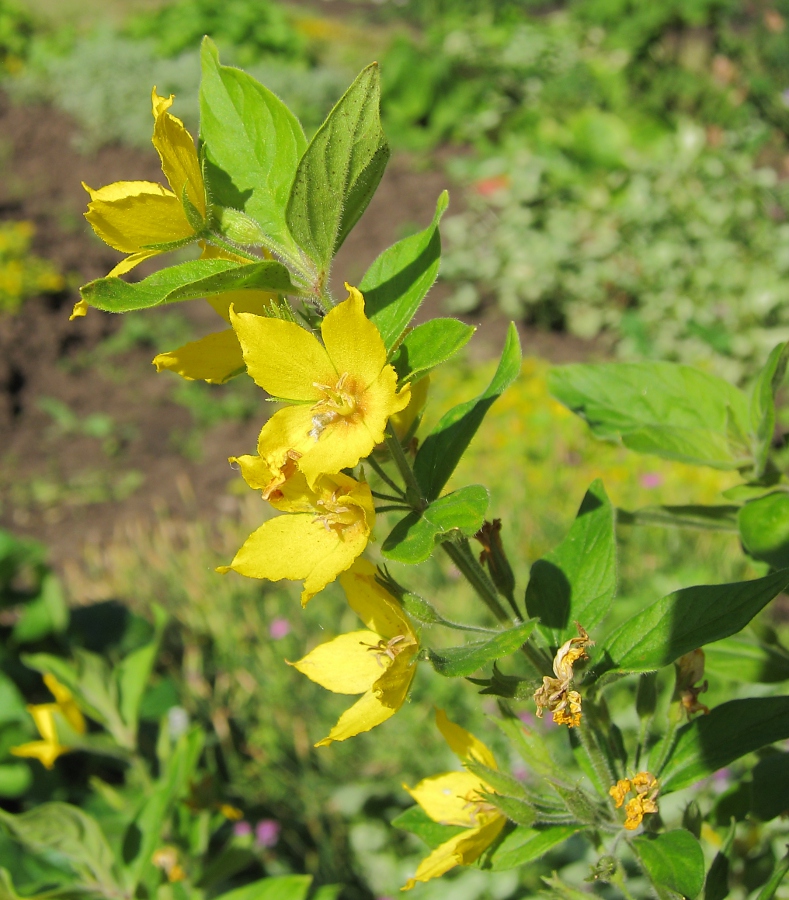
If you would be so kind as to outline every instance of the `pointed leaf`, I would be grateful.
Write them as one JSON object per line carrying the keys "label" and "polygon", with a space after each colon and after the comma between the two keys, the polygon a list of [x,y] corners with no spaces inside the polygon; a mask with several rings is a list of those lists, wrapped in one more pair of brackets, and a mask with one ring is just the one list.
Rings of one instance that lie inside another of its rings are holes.
{"label": "pointed leaf", "polygon": [[435,215],[430,226],[418,233],[405,238],[388,248],[371,265],[358,286],[365,298],[365,312],[378,328],[387,350],[391,350],[405,331],[437,276],[441,257],[441,245],[439,229],[440,220],[448,205],[448,194],[445,190],[438,198]]}
{"label": "pointed leaf", "polygon": [[459,532],[465,536],[473,535],[482,526],[489,501],[487,489],[479,485],[472,485],[460,489],[436,500],[421,513],[410,513],[398,522],[383,543],[382,552],[385,557],[396,561],[412,564],[423,562],[429,558],[437,542],[450,539]]}
{"label": "pointed leaf", "polygon": [[539,619],[550,642],[557,647],[576,634],[575,622],[579,622],[589,632],[600,623],[610,608],[616,589],[616,549],[613,509],[602,484],[598,478],[587,491],[571,529],[560,545],[532,566],[526,594],[526,606],[528,614]]}
{"label": "pointed leaf", "polygon": [[311,141],[299,163],[288,202],[286,216],[290,232],[320,273],[326,274],[334,255],[364,211],[378,186],[390,154],[380,123],[380,73],[376,62],[364,69],[336,105]]}
{"label": "pointed leaf", "polygon": [[490,384],[480,396],[455,407],[445,414],[424,442],[417,455],[414,466],[415,474],[427,500],[434,500],[440,493],[452,474],[490,407],[519,374],[521,362],[521,350],[516,326],[511,322],[498,367]]}
{"label": "pointed leaf", "polygon": [[537,623],[535,619],[501,632],[489,640],[471,643],[461,646],[436,650],[428,649],[429,659],[435,670],[446,677],[458,677],[471,675],[485,665],[515,652],[527,641]]}
{"label": "pointed leaf", "polygon": [[474,327],[454,319],[446,318],[436,318],[418,326],[408,333],[400,345],[392,361],[400,381],[414,381],[449,359],[467,343],[475,331]]}
{"label": "pointed leaf", "polygon": [[662,362],[566,366],[553,369],[549,376],[550,388],[555,397],[587,421],[597,437],[610,440],[619,440],[634,451],[721,469],[736,469],[751,462],[749,411],[745,395],[726,381],[686,366]]}
{"label": "pointed leaf", "polygon": [[738,634],[709,645],[705,646],[705,670],[709,675],[742,683],[761,683],[768,684],[789,680],[789,655],[778,647],[756,641],[745,634]]}
{"label": "pointed leaf", "polygon": [[200,89],[201,136],[204,143],[207,181],[214,202],[219,206],[242,210],[258,222],[265,233],[278,245],[291,252],[295,250],[294,242],[288,230],[285,211],[298,164],[307,146],[301,124],[280,99],[242,70],[220,65],[217,47],[206,37],[201,48],[202,79]]}
{"label": "pointed leaf", "polygon": [[775,395],[784,378],[789,360],[789,341],[778,345],[773,349],[764,367],[759,374],[751,392],[750,403],[751,425],[755,441],[754,454],[754,477],[758,479],[764,474],[773,440],[775,427]]}
{"label": "pointed leaf", "polygon": [[683,829],[677,829],[658,835],[640,835],[633,839],[632,846],[653,883],[662,888],[667,888],[691,900],[698,896],[704,884],[705,870],[704,856],[699,842],[690,832]]}
{"label": "pointed leaf", "polygon": [[542,857],[550,850],[564,842],[580,830],[581,826],[577,825],[544,826],[538,829],[520,826],[510,832],[487,854],[483,857],[480,867],[494,871],[501,871],[519,867]]}

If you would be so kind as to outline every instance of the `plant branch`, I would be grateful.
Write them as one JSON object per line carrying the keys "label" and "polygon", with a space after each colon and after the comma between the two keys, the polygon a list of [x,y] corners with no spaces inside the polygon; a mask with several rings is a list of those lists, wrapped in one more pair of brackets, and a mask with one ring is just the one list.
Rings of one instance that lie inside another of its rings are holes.
{"label": "plant branch", "polygon": [[405,494],[401,487],[396,484],[388,475],[380,464],[370,455],[367,460],[371,467],[382,480],[403,499],[405,498]]}
{"label": "plant branch", "polygon": [[410,463],[404,452],[399,439],[388,423],[385,438],[386,444],[399,471],[406,485],[406,498],[416,512],[421,512],[429,505],[422,495],[422,490],[417,481]]}

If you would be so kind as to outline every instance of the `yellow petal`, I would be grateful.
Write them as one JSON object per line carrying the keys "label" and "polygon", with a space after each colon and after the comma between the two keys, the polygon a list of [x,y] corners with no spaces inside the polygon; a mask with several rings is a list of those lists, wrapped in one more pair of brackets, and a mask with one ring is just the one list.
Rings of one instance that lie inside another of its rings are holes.
{"label": "yellow petal", "polygon": [[[277,298],[276,294],[262,291],[250,290],[237,290],[215,295],[205,298],[212,308],[230,325],[230,306],[232,305],[236,313],[249,313],[261,316],[266,315],[271,301]],[[248,259],[238,258],[241,263],[249,263]]]}
{"label": "yellow petal", "polygon": [[81,299],[75,303],[71,314],[68,321],[71,321],[80,317],[84,317],[87,313],[89,306],[86,301]]}
{"label": "yellow petal", "polygon": [[340,582],[345,592],[349,604],[366,626],[388,639],[400,635],[412,635],[413,631],[410,621],[398,603],[376,580],[377,569],[368,560],[359,558],[349,570],[340,576]]}
{"label": "yellow petal", "polygon": [[244,371],[244,362],[240,346],[233,329],[226,329],[185,345],[175,350],[159,354],[154,358],[153,363],[158,372],[169,370],[188,380],[201,380],[214,384],[222,384],[240,371]]}
{"label": "yellow petal", "polygon": [[231,323],[237,334],[243,351],[248,372],[255,382],[272,396],[293,401],[318,401],[322,395],[316,385],[337,381],[337,375],[324,349],[313,335],[294,323],[244,313],[238,314],[231,310]]}
{"label": "yellow petal", "polygon": [[467,731],[449,720],[443,710],[436,709],[436,724],[450,747],[461,761],[469,761],[481,763],[489,768],[496,769],[497,765],[494,757],[490,750],[478,739]]}
{"label": "yellow petal", "polygon": [[131,254],[122,260],[108,273],[107,277],[117,277],[129,271],[134,268],[142,262],[157,255],[161,252],[157,250],[144,250]]}
{"label": "yellow petal", "polygon": [[410,386],[410,398],[406,407],[389,418],[396,435],[402,440],[409,432],[415,420],[422,412],[426,403],[429,390],[430,377],[429,374]]}
{"label": "yellow petal", "polygon": [[379,677],[371,689],[383,705],[396,710],[400,708],[405,701],[416,671],[414,660],[419,648],[415,638],[411,637],[402,642],[392,645],[390,651],[397,654],[392,662]]}
{"label": "yellow petal", "polygon": [[144,249],[147,245],[177,241],[194,236],[194,232],[188,221],[178,198],[159,184],[141,181],[137,182],[119,182],[94,190],[83,184],[91,198],[85,217],[98,236],[106,243],[115,249],[128,253],[134,253]]}
{"label": "yellow petal", "polygon": [[160,157],[163,171],[176,196],[180,199],[185,185],[188,198],[205,219],[206,213],[206,201],[201,168],[193,139],[180,119],[167,112],[173,101],[173,94],[169,98],[159,97],[154,86],[152,93],[152,104],[155,121],[152,142]]}
{"label": "yellow petal", "polygon": [[342,741],[359,734],[368,731],[392,717],[397,710],[383,705],[377,697],[371,692],[367,692],[352,706],[347,710],[342,715],[327,737],[318,742],[315,747],[327,746],[334,741]]}
{"label": "yellow petal", "polygon": [[295,451],[302,455],[314,445],[315,441],[310,435],[310,431],[313,427],[313,414],[311,405],[302,404],[284,407],[276,412],[265,424],[261,430],[258,440],[258,455],[265,459],[274,470],[279,469],[283,464],[289,451]]}
{"label": "yellow petal", "polygon": [[330,641],[320,644],[303,658],[292,665],[316,683],[333,692],[345,694],[360,694],[370,690],[382,673],[392,663],[388,657],[374,654],[374,650],[381,640],[381,636],[372,631],[357,631],[341,635]]}
{"label": "yellow petal", "polygon": [[364,298],[358,290],[346,284],[350,296],[331,310],[322,321],[321,330],[326,350],[339,375],[346,372],[359,379],[362,387],[366,388],[376,379],[386,363],[386,349],[377,327],[364,315]]}
{"label": "yellow petal", "polygon": [[54,743],[58,742],[54,713],[58,710],[57,704],[39,704],[27,706],[27,709],[31,716],[41,737],[45,742]]}
{"label": "yellow petal", "polygon": [[437,848],[421,862],[414,877],[401,890],[410,890],[418,882],[425,882],[444,874],[456,865],[469,865],[476,861],[481,855],[496,839],[504,826],[506,819],[502,816],[497,816],[490,821],[476,828],[470,829],[455,836]]}
{"label": "yellow petal", "polygon": [[44,682],[55,698],[58,709],[71,727],[80,734],[84,734],[86,730],[86,722],[80,710],[74,701],[71,691],[63,685],[52,675],[47,673],[43,677]]}
{"label": "yellow petal", "polygon": [[47,769],[52,769],[55,761],[59,756],[66,752],[66,748],[60,747],[59,745],[43,741],[35,741],[10,748],[10,752],[17,757],[38,759]]}
{"label": "yellow petal", "polygon": [[466,771],[457,771],[434,776],[424,779],[413,789],[403,786],[433,821],[447,825],[477,826],[479,817],[478,808],[473,801],[480,799],[480,794],[489,790],[480,778]]}

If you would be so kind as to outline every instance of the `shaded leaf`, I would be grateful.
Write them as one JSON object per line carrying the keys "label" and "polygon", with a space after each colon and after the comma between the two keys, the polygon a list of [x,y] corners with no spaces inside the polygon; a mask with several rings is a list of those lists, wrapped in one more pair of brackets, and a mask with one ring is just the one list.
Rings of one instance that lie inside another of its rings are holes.
{"label": "shaded leaf", "polygon": [[753,769],[751,789],[751,810],[756,817],[764,822],[789,813],[789,753],[772,753],[762,758]]}
{"label": "shaded leaf", "polygon": [[770,900],[774,897],[779,886],[780,886],[789,870],[789,852],[787,855],[777,862],[770,878],[760,891],[754,900]]}
{"label": "shaded leaf", "polygon": [[489,640],[471,643],[459,647],[445,648],[438,650],[428,649],[429,660],[437,672],[447,677],[458,677],[470,675],[489,663],[514,653],[527,641],[537,623],[535,619],[501,632]]}
{"label": "shaded leaf", "polygon": [[704,900],[724,900],[729,894],[729,880],[730,862],[729,857],[736,833],[736,821],[732,821],[726,838],[723,845],[714,858],[706,877],[704,892]]}
{"label": "shaded leaf", "polygon": [[776,421],[775,412],[775,395],[784,378],[789,358],[789,342],[777,345],[772,351],[765,365],[759,374],[751,392],[750,401],[751,426],[754,437],[754,478],[761,478],[766,468],[773,439]]}
{"label": "shaded leaf", "polygon": [[705,671],[711,675],[742,683],[774,683],[789,680],[789,656],[778,648],[765,643],[757,642],[742,633],[705,646]]}

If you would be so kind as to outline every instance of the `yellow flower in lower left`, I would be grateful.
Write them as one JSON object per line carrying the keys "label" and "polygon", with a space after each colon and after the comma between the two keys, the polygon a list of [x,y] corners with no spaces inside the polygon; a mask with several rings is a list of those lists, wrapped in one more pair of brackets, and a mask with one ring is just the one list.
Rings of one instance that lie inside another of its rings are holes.
{"label": "yellow flower in lower left", "polygon": [[327,737],[318,742],[315,746],[324,746],[368,731],[392,717],[405,702],[416,668],[414,659],[419,649],[417,637],[410,620],[397,601],[376,579],[376,568],[366,560],[360,559],[339,578],[350,605],[368,629],[344,634],[318,646],[303,658],[292,665],[316,683],[333,692],[344,694],[362,694],[361,698],[342,715]]}
{"label": "yellow flower in lower left", "polygon": [[269,501],[275,508],[288,514],[270,519],[248,537],[229,565],[217,568],[222,573],[232,570],[246,576],[274,581],[284,579],[303,580],[302,605],[348,568],[362,552],[370,539],[376,514],[369,485],[341,473],[318,477],[313,490],[309,487],[303,474],[296,473],[283,483]]}
{"label": "yellow flower in lower left", "polygon": [[86,723],[84,717],[74,701],[71,692],[48,673],[44,678],[45,683],[55,698],[55,703],[31,705],[27,707],[42,739],[11,748],[10,753],[19,757],[38,759],[48,769],[52,769],[56,758],[74,748],[60,743],[57,724],[60,718],[65,727],[80,735],[86,732]]}

